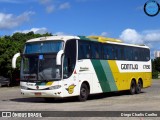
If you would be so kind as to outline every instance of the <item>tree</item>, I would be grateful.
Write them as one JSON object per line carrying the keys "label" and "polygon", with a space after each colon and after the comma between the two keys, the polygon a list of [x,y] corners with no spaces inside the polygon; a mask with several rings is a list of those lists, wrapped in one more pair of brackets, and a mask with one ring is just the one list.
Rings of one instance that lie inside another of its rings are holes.
{"label": "tree", "polygon": [[160,71],[160,58],[155,58],[157,59],[152,60],[152,78],[158,78],[158,75]]}
{"label": "tree", "polygon": [[16,69],[12,69],[11,64],[12,58],[14,55],[15,54],[21,50],[22,52],[24,44],[27,40],[39,37],[47,36],[51,36],[53,34],[49,33],[43,34],[44,35],[38,34],[34,34],[34,32],[31,32],[27,33],[15,33],[11,36],[8,36],[0,37],[0,69],[1,73],[0,71],[0,76],[3,76],[12,78],[12,73],[16,73],[14,72],[20,69],[20,59],[18,59],[18,68]]}
{"label": "tree", "polygon": [[159,57],[155,59],[154,60],[154,64],[155,70],[159,71],[160,73],[160,58]]}

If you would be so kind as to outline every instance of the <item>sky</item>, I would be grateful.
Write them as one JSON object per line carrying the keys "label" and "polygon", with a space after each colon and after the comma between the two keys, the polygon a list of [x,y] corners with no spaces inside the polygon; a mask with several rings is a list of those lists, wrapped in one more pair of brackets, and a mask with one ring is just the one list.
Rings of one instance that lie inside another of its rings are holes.
{"label": "sky", "polygon": [[[160,12],[157,16],[151,17],[146,15],[143,9],[145,3],[149,0],[0,0],[0,36],[8,35],[12,35],[16,32],[26,33],[31,31],[42,34],[47,32],[51,33],[55,35],[81,35],[85,36],[96,35],[120,39],[126,43],[141,44],[145,44],[149,46],[151,50],[152,57],[155,50],[160,50]],[[159,4],[160,4],[160,0],[156,0]]]}

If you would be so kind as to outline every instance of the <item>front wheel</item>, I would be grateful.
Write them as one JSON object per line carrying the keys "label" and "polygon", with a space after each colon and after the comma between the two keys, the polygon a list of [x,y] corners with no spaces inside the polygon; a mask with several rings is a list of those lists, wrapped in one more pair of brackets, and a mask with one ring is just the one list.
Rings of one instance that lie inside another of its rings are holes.
{"label": "front wheel", "polygon": [[86,84],[82,84],[80,90],[80,95],[78,97],[79,101],[86,101],[88,97],[89,93],[89,90]]}

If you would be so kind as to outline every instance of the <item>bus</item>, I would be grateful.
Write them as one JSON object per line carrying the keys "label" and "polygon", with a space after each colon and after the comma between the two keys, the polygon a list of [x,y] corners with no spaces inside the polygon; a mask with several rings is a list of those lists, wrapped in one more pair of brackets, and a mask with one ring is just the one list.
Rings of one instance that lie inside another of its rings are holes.
{"label": "bus", "polygon": [[41,97],[46,99],[44,100],[50,100],[50,98],[61,98],[66,97],[77,96],[80,101],[86,101],[89,95],[93,94],[109,92],[122,91],[126,90],[130,92],[130,94],[139,94],[142,88],[146,88],[151,86],[152,81],[151,74],[151,68],[150,49],[146,45],[142,45],[128,44],[116,39],[103,37],[99,36],[49,36],[47,37],[42,37],[29,40],[25,43],[23,52],[15,54],[12,60],[12,67],[15,68],[16,66],[16,61],[17,57],[21,56],[20,82],[21,90],[21,94],[25,96],[34,97]]}

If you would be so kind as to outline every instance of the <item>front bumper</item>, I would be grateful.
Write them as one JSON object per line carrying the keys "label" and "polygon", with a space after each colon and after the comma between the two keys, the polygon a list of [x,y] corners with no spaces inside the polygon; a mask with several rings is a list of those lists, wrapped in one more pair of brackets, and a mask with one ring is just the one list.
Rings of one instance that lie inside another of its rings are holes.
{"label": "front bumper", "polygon": [[62,93],[60,89],[56,90],[29,90],[21,89],[21,94],[25,96],[32,97],[41,97],[45,98],[46,97],[59,98],[63,97]]}

